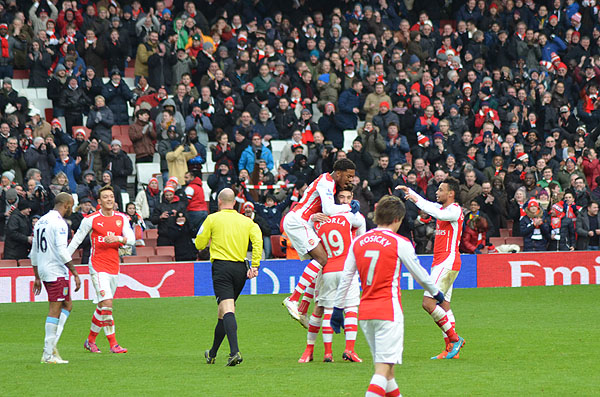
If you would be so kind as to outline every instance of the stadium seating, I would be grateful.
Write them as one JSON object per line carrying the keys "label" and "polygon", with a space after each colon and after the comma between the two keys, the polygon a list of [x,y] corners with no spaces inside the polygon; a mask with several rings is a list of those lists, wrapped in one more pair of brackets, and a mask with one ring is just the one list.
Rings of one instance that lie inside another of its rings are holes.
{"label": "stadium seating", "polygon": [[144,238],[145,246],[148,247],[156,247],[157,243],[157,239],[155,238]]}
{"label": "stadium seating", "polygon": [[497,247],[498,246],[505,244],[505,237],[490,237],[489,239],[490,243]]}
{"label": "stadium seating", "polygon": [[0,267],[17,267],[18,265],[16,260],[0,260]]}
{"label": "stadium seating", "polygon": [[501,228],[500,230],[499,228],[500,237],[511,237],[512,235],[512,229],[507,229]]}
{"label": "stadium seating", "polygon": [[505,240],[505,244],[513,244],[518,245],[521,249],[522,252],[524,245],[523,241],[523,237],[507,237]]}
{"label": "stadium seating", "polygon": [[155,252],[157,256],[165,256],[163,255],[169,256],[173,256],[174,258],[175,254],[174,247],[172,246],[159,246],[155,248]]}
{"label": "stadium seating", "polygon": [[29,259],[21,259],[19,260],[18,261],[18,266],[23,267],[31,267],[31,260]]}
{"label": "stadium seating", "polygon": [[142,247],[136,247],[136,252],[138,256],[152,256],[155,254],[155,250],[154,247],[144,246]]}
{"label": "stadium seating", "polygon": [[138,192],[141,188],[142,190],[142,185],[147,185],[149,181],[152,177],[160,177],[161,173],[160,168],[160,163],[139,163],[141,164],[136,164],[138,184],[137,188]]}
{"label": "stadium seating", "polygon": [[148,262],[151,263],[162,263],[175,261],[173,256],[165,255],[155,255],[157,256],[150,257],[148,258]]}
{"label": "stadium seating", "polygon": [[158,236],[158,229],[146,229],[144,233],[144,238],[152,239],[152,238],[156,239]]}
{"label": "stadium seating", "polygon": [[281,246],[280,239],[281,235],[271,235],[270,237],[272,249],[272,256],[275,258],[284,258],[287,256],[286,255],[283,251],[283,247]]}
{"label": "stadium seating", "polygon": [[148,261],[148,257],[146,256],[139,255],[137,256],[124,256],[122,259],[122,263],[147,263]]}

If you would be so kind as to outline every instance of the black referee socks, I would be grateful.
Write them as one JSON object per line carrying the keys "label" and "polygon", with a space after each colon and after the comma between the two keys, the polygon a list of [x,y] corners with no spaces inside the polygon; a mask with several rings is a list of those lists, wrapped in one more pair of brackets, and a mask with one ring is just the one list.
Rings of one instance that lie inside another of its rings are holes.
{"label": "black referee socks", "polygon": [[227,312],[223,317],[223,323],[226,334],[229,342],[230,348],[230,355],[232,356],[239,352],[237,336],[237,324],[234,312]]}
{"label": "black referee socks", "polygon": [[222,319],[218,319],[218,322],[215,328],[214,333],[213,345],[209,353],[211,358],[212,357],[216,357],[217,353],[222,342],[225,336],[225,330],[224,326],[223,321]]}

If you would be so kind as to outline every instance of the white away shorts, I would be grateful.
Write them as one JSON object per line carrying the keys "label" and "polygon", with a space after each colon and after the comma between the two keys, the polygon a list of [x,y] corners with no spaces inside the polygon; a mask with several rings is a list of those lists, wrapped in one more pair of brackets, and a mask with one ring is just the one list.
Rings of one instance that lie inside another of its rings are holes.
{"label": "white away shorts", "polygon": [[320,242],[320,240],[309,223],[300,217],[300,215],[294,212],[290,212],[284,217],[283,226],[284,230],[298,254],[301,260],[305,260],[311,258],[308,252],[312,251]]}

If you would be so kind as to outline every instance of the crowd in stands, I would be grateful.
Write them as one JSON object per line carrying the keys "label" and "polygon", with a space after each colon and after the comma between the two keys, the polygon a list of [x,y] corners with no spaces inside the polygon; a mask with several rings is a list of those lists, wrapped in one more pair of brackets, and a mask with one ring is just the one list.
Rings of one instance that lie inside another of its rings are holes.
{"label": "crowd in stands", "polygon": [[[281,235],[281,217],[319,174],[332,171],[335,160],[348,157],[357,165],[354,193],[370,226],[374,203],[402,183],[433,202],[439,185],[449,176],[460,180],[465,220],[461,250],[466,253],[495,252],[494,237],[521,237],[524,251],[596,250],[600,244],[600,164],[596,150],[600,143],[600,8],[594,0],[477,0],[455,1],[368,0],[361,2],[284,1],[260,0],[36,1],[1,0],[0,5],[0,161],[1,167],[0,234],[5,240],[4,259],[26,258],[33,222],[51,208],[54,194],[65,191],[76,195],[78,204],[70,220],[73,229],[96,207],[98,188],[109,184],[115,187],[118,209],[128,213],[142,243],[144,228],[158,229],[157,246],[174,245],[177,260],[191,260],[198,255],[191,240],[208,214],[217,210],[216,196],[221,189],[232,186],[238,195],[239,210],[259,223],[265,237],[265,257],[272,256],[271,236]],[[407,216],[398,232],[414,240],[418,253],[430,253],[436,221],[407,201]],[[127,182],[137,163],[160,163],[160,172],[138,191]],[[27,89],[44,89],[51,109],[41,109],[14,85],[16,75],[27,76]],[[113,133],[115,126],[127,126],[127,141]],[[132,203],[122,202],[121,192],[132,192]]]}

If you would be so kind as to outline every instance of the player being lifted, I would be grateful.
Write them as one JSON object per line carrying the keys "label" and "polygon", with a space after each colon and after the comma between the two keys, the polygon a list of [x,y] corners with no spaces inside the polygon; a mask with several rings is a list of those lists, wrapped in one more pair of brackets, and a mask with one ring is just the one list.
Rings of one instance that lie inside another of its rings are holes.
{"label": "player being lifted", "polygon": [[313,282],[327,262],[327,254],[317,235],[309,224],[309,219],[313,214],[322,213],[329,216],[344,212],[357,213],[360,208],[358,201],[354,200],[349,204],[335,204],[334,196],[338,187],[351,187],[353,178],[355,174],[355,165],[350,159],[340,159],[334,163],[333,172],[322,174],[309,185],[300,201],[290,211],[285,217],[283,223],[284,230],[301,259],[312,259],[306,267],[291,296],[286,298],[283,303],[293,318],[300,322],[300,314],[298,310],[299,301],[306,288]]}
{"label": "player being lifted", "polygon": [[443,352],[431,359],[446,359],[457,358],[460,350],[464,344],[464,339],[456,334],[455,327],[455,319],[450,304],[453,288],[453,284],[459,272],[461,265],[461,260],[459,250],[463,227],[464,217],[461,207],[456,201],[460,191],[459,181],[454,178],[447,178],[439,187],[436,193],[437,203],[431,202],[421,197],[410,188],[401,185],[396,188],[403,191],[406,200],[411,200],[422,210],[437,219],[435,235],[433,258],[431,269],[431,276],[436,285],[444,294],[445,300],[441,305],[437,305],[431,294],[425,291],[422,306],[432,317],[436,323],[442,330],[446,348]]}
{"label": "player being lifted", "polygon": [[354,239],[348,253],[339,287],[334,301],[335,307],[332,317],[331,324],[335,332],[339,332],[343,319],[342,309],[351,286],[357,270],[359,274],[363,292],[360,302],[359,321],[373,356],[375,371],[365,396],[401,396],[394,375],[394,364],[402,364],[404,321],[401,300],[400,280],[402,262],[416,281],[440,303],[444,301],[444,296],[435,285],[427,273],[420,265],[412,244],[409,240],[395,233],[403,220],[406,208],[400,198],[388,195],[379,200],[375,212],[375,221],[377,227]]}
{"label": "player being lifted", "polygon": [[39,219],[35,226],[33,233],[32,247],[30,256],[35,276],[34,291],[36,295],[40,294],[42,281],[48,294],[49,310],[45,325],[45,343],[41,363],[65,364],[69,362],[62,359],[56,347],[72,308],[72,302],[70,294],[69,269],[73,275],[76,287],[75,291],[80,290],[80,279],[76,270],[72,263],[72,259],[67,249],[69,228],[65,220],[72,212],[73,200],[71,195],[63,192],[56,195],[54,209]]}
{"label": "player being lifted", "polygon": [[[333,330],[330,324],[331,315],[333,310],[335,296],[344,265],[353,237],[364,234],[366,230],[365,218],[359,213],[345,212],[328,217],[322,214],[316,214],[311,217],[311,224],[314,220],[314,228],[327,253],[328,259],[317,282],[317,290],[316,304],[309,322],[307,337],[307,347],[298,362],[305,363],[313,360],[314,345],[322,322],[322,332],[325,351],[324,362],[333,362],[332,347]],[[360,291],[357,277],[355,277],[345,302],[345,330],[346,346],[342,358],[347,361],[358,362],[363,362],[354,351],[354,345],[356,340],[358,325],[358,305],[360,301]],[[336,196],[340,204],[350,204],[353,198],[352,189],[343,187]]]}
{"label": "player being lifted", "polygon": [[84,344],[85,349],[93,353],[101,353],[95,342],[98,334],[103,329],[109,343],[111,353],[126,353],[127,349],[123,348],[117,343],[113,316],[113,300],[118,284],[119,265],[120,261],[118,250],[121,245],[133,245],[135,241],[135,236],[126,215],[113,210],[115,200],[113,187],[109,185],[99,189],[99,198],[100,210],[91,214],[84,219],[68,247],[68,251],[72,255],[87,235],[91,232],[91,251],[89,263],[89,271],[91,280],[97,295],[93,302],[98,304],[92,318],[90,333]]}

